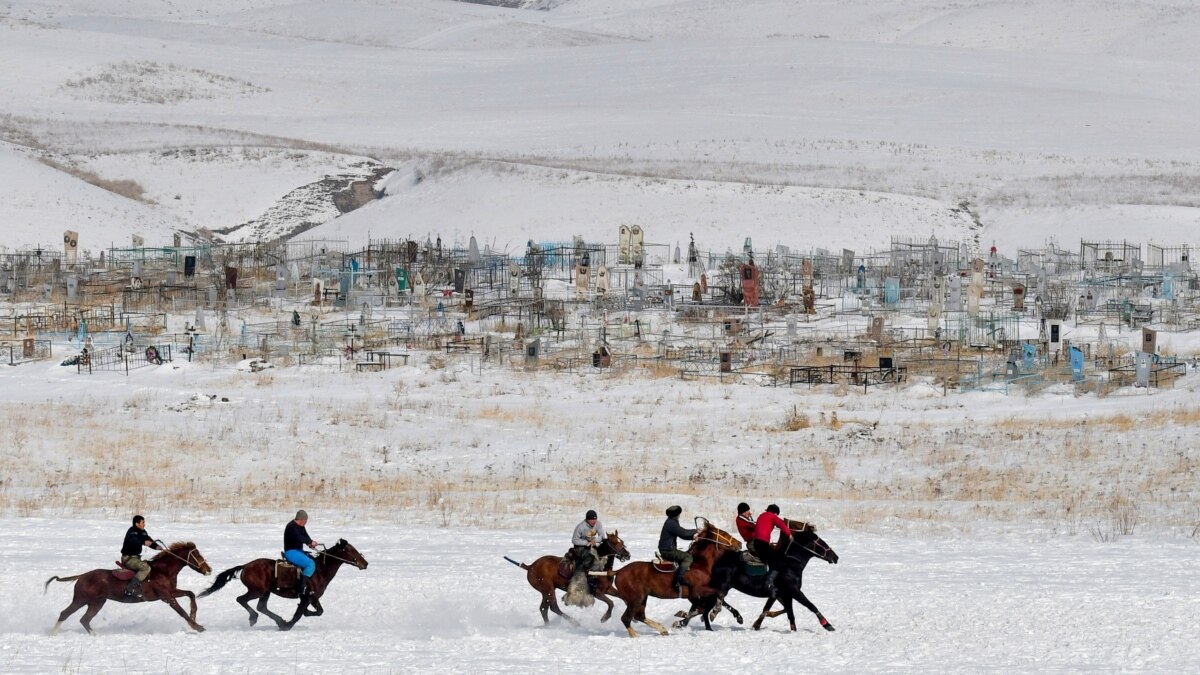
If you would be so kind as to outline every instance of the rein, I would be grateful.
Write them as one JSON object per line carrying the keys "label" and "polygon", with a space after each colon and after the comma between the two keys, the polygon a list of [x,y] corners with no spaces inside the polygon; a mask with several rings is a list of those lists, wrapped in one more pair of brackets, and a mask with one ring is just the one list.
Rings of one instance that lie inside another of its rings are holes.
{"label": "rein", "polygon": [[323,556],[327,556],[336,560],[352,565],[356,567],[360,567],[358,563],[332,554],[327,550],[323,548],[318,553]]}
{"label": "rein", "polygon": [[[830,550],[828,546],[824,546],[824,552],[819,552],[807,546],[797,543],[793,537],[788,546],[789,551],[793,546],[811,554],[812,556],[823,560],[827,558]],[[800,559],[796,556],[793,556],[787,551],[785,551],[785,555],[794,559]]]}
{"label": "rein", "polygon": [[[182,557],[175,553],[169,548],[164,546],[161,551],[183,562],[187,566],[197,570],[197,566],[194,566],[191,560],[193,554],[198,553],[194,547],[190,549],[186,558]],[[156,543],[162,544],[162,541],[156,541]]]}

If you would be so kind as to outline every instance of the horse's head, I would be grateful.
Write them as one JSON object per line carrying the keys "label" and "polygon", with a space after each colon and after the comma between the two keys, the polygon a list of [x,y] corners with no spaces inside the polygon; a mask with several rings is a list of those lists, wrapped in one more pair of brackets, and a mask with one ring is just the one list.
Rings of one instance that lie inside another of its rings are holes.
{"label": "horse's head", "polygon": [[337,543],[332,547],[322,552],[323,555],[327,555],[337,560],[354,565],[360,569],[366,570],[368,564],[367,560],[361,555],[357,549],[344,539],[339,539]]}
{"label": "horse's head", "polygon": [[814,526],[808,523],[797,523],[803,527],[792,530],[793,538],[789,551],[798,548],[807,555],[823,560],[831,564],[837,564],[839,557],[837,553],[822,539],[817,534]]}
{"label": "horse's head", "polygon": [[623,541],[618,535],[618,531],[614,530],[608,534],[602,543],[602,547],[608,551],[605,555],[611,554],[616,556],[622,562],[628,561],[631,557],[630,553],[627,549]]}
{"label": "horse's head", "polygon": [[193,542],[176,542],[162,550],[152,561],[164,558],[177,559],[195,571],[206,576],[212,574],[212,569]]}
{"label": "horse's head", "polygon": [[693,542],[692,548],[696,549],[708,544],[714,545],[718,549],[724,551],[737,551],[741,549],[742,543],[731,534],[722,530],[703,517],[697,517],[698,530]]}

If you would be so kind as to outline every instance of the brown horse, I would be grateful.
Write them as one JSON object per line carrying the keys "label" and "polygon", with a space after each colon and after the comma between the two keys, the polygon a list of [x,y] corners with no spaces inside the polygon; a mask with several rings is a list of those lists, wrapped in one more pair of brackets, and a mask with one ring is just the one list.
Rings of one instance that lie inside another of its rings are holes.
{"label": "brown horse", "polygon": [[[276,579],[276,559],[260,558],[239,566],[221,572],[209,588],[200,593],[198,597],[205,597],[219,590],[240,573],[240,579],[248,591],[236,599],[249,613],[249,620],[251,627],[256,624],[260,612],[274,620],[280,630],[290,630],[301,616],[319,616],[324,613],[319,599],[343,563],[348,563],[365,570],[368,563],[358,551],[344,539],[340,539],[333,547],[319,551],[316,556],[316,569],[311,580],[311,593],[300,601],[291,620],[286,620],[267,609],[267,603],[271,593],[289,599],[298,597],[297,589],[290,583],[281,588]],[[249,600],[258,599],[257,612],[249,606]],[[313,609],[307,610],[310,603]]]}
{"label": "brown horse", "polygon": [[741,549],[741,543],[728,533],[714,526],[705,519],[697,518],[704,521],[694,539],[689,551],[693,556],[693,564],[683,578],[683,589],[676,589],[673,585],[673,571],[658,571],[652,562],[632,562],[613,573],[612,585],[616,593],[627,605],[621,619],[631,637],[638,637],[631,624],[635,618],[666,636],[667,630],[664,626],[646,617],[645,612],[648,596],[664,599],[684,598],[695,599],[718,595],[718,590],[709,586],[711,571],[716,560],[723,551],[735,551]]}
{"label": "brown horse", "polygon": [[[559,566],[563,558],[559,556],[547,555],[539,558],[531,564],[520,563],[506,556],[505,560],[526,570],[528,583],[543,596],[539,609],[545,623],[549,623],[548,610],[552,611],[574,625],[578,625],[577,621],[560,610],[555,595],[555,590],[566,590],[571,580],[558,573]],[[632,557],[615,529],[597,547],[596,555],[604,562],[603,569],[611,573],[614,556],[624,562]],[[614,607],[613,602],[605,595],[611,589],[611,582],[608,576],[598,576],[595,580],[594,596],[606,604],[607,608],[600,622],[605,622],[610,618]]]}
{"label": "brown horse", "polygon": [[[51,582],[58,581],[64,582],[75,581],[72,603],[61,612],[50,634],[55,634],[66,619],[83,606],[89,607],[79,621],[90,634],[94,634],[90,622],[108,600],[127,603],[134,603],[160,600],[168,603],[195,631],[204,631],[203,627],[195,621],[197,607],[194,593],[177,588],[177,576],[184,567],[189,567],[203,575],[211,574],[212,569],[192,542],[177,542],[161,551],[149,561],[151,572],[142,586],[143,594],[141,598],[124,595],[132,571],[117,569],[97,569],[81,574],[68,577],[53,576],[44,584],[44,593]],[[185,613],[177,601],[180,596],[189,598],[191,604],[190,613]]]}

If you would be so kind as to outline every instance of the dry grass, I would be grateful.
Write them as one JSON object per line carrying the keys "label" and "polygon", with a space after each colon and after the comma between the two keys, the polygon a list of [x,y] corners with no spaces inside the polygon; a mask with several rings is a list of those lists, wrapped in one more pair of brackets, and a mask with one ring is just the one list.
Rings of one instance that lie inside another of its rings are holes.
{"label": "dry grass", "polygon": [[135,181],[127,179],[110,179],[104,178],[91,171],[64,164],[47,157],[42,157],[38,160],[45,165],[73,176],[87,183],[126,198],[149,204],[154,202],[146,198],[143,187]]}

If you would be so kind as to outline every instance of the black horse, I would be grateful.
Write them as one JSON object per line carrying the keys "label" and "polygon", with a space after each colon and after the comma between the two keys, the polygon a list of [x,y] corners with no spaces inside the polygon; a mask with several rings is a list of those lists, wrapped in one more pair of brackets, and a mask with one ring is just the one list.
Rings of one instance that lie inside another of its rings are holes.
{"label": "black horse", "polygon": [[[752,625],[755,630],[760,629],[764,618],[777,616],[786,612],[792,632],[797,630],[792,601],[797,601],[815,614],[822,627],[831,632],[835,629],[801,590],[804,568],[813,557],[835,565],[840,557],[816,533],[813,525],[805,524],[792,530],[793,538],[781,543],[783,564],[776,579],[777,596],[772,599],[765,574],[750,576],[739,552],[726,552],[717,561],[713,568],[711,585],[720,591],[716,597],[698,598],[688,613],[679,613],[680,619],[674,627],[684,627],[694,616],[701,616],[707,629],[711,630],[710,617],[715,616],[718,603],[730,610],[739,623],[743,621],[739,613],[725,601],[725,596],[731,588],[750,596],[768,599],[760,615]],[[773,613],[770,609],[776,600],[780,601],[784,609]]]}

